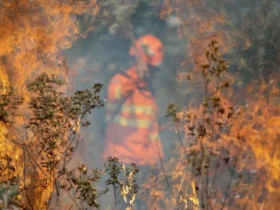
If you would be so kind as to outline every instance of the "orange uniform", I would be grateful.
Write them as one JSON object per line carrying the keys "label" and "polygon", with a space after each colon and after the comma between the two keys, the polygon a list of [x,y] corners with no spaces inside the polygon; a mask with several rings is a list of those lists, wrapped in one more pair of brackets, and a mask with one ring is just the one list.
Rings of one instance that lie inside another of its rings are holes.
{"label": "orange uniform", "polygon": [[[153,92],[149,86],[149,81],[139,77],[136,67],[132,67],[125,72],[115,75],[108,84],[106,115],[107,126],[105,144],[104,158],[111,156],[119,158],[120,161],[126,163],[135,163],[138,165],[151,165],[157,162],[162,154],[162,147],[159,138],[159,126],[157,120],[157,108]],[[135,46],[130,49],[130,54],[136,56],[140,56],[150,65],[156,66],[160,64],[162,60],[162,46],[160,40],[149,34],[139,38],[136,42]],[[134,53],[136,49],[138,53]]]}

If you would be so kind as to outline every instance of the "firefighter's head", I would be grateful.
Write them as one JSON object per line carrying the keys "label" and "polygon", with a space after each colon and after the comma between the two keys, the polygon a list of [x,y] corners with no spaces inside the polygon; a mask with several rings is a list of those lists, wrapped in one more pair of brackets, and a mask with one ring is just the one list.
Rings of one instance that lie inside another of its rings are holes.
{"label": "firefighter's head", "polygon": [[135,46],[132,46],[129,53],[133,56],[141,56],[142,59],[150,65],[155,66],[160,66],[162,62],[163,58],[163,48],[162,44],[160,40],[154,36],[150,34],[146,34],[138,38],[135,43]]}

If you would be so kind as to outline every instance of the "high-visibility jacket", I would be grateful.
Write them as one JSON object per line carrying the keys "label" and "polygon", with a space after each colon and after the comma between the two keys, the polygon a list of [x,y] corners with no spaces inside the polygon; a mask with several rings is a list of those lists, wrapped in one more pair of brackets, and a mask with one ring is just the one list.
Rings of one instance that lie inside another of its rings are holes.
{"label": "high-visibility jacket", "polygon": [[122,162],[127,163],[134,163],[138,165],[151,165],[157,162],[162,154],[162,147],[159,138],[159,125],[156,118],[157,112],[157,108],[152,90],[147,88],[147,82],[139,80],[135,66],[122,73],[116,74],[110,81],[108,86],[106,110],[106,115],[107,127],[105,137],[105,150],[102,157],[105,159],[109,156],[116,157]]}

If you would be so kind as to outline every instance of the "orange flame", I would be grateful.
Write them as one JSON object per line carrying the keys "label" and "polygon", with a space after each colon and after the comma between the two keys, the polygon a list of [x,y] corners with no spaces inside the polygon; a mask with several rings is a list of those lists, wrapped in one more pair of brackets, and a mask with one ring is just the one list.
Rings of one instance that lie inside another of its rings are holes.
{"label": "orange flame", "polygon": [[[279,146],[280,132],[280,112],[279,99],[280,89],[279,85],[280,77],[275,75],[267,82],[262,81],[257,84],[252,84],[241,90],[229,89],[225,92],[216,92],[215,96],[219,99],[219,103],[226,115],[231,114],[231,108],[237,114],[229,123],[230,134],[223,134],[219,132],[219,123],[226,123],[227,119],[216,114],[209,120],[217,123],[210,128],[220,135],[218,140],[214,142],[209,139],[204,140],[209,147],[216,153],[220,152],[222,148],[227,148],[232,157],[238,157],[237,167],[238,171],[247,169],[256,174],[256,178],[252,178],[249,185],[241,182],[236,187],[232,187],[234,202],[237,206],[232,205],[230,209],[241,209],[240,205],[250,209],[277,209],[280,193],[279,189],[280,181],[279,177],[280,171],[280,150]],[[206,63],[205,50],[210,40],[216,40],[219,44],[222,54],[226,53],[235,46],[240,45],[243,50],[249,48],[251,44],[247,36],[239,32],[231,30],[225,30],[225,26],[229,26],[229,22],[221,11],[219,15],[211,12],[211,6],[206,4],[205,0],[193,1],[175,1],[165,0],[160,17],[166,19],[174,12],[183,22],[178,29],[179,38],[187,37],[187,59],[180,64],[182,68],[196,61],[198,63]],[[156,209],[161,209],[163,204],[166,208],[179,207],[186,208],[186,203],[194,198],[191,208],[195,209],[197,195],[193,194],[197,191],[192,189],[192,183],[198,179],[189,174],[191,162],[186,161],[186,153],[197,152],[201,148],[194,146],[179,147],[172,158],[165,166],[167,171],[155,177],[151,177],[145,185],[145,193],[151,195],[147,199],[143,194],[143,198],[147,200],[149,208]],[[202,119],[207,119],[207,114],[204,113],[204,106],[197,102],[176,115],[184,124],[184,132],[187,137],[184,142],[187,146],[192,140],[189,135],[192,124]],[[189,84],[186,89],[186,96],[193,98],[202,87],[199,75],[199,68],[195,67],[191,72],[178,72],[177,79],[180,85],[184,82]],[[218,190],[214,201],[210,203],[214,209],[220,209],[224,193]],[[172,184],[172,194],[167,197],[163,194],[167,190],[164,176],[168,176]],[[233,76],[226,73],[225,77],[230,85],[234,80]],[[213,92],[216,88],[217,82],[207,87]],[[246,105],[240,105],[244,100],[246,101]],[[245,198],[239,195],[245,192]],[[206,133],[211,131],[206,128]],[[216,173],[211,170],[210,174]]]}
{"label": "orange flame", "polygon": [[[33,79],[37,75],[42,72],[49,74],[60,74],[67,80],[67,68],[63,59],[59,54],[63,50],[70,48],[75,40],[85,35],[80,32],[78,20],[77,22],[76,15],[86,14],[95,15],[99,12],[98,0],[83,1],[81,0],[59,1],[41,0],[32,1],[28,0],[14,1],[4,0],[0,2],[0,15],[2,26],[0,29],[0,77],[1,90],[5,91],[5,87],[9,85],[16,88],[19,95],[23,96],[28,103],[29,95],[25,87],[26,81]],[[0,124],[1,133],[0,140],[0,149],[2,152],[4,142],[10,149],[10,155],[14,156],[15,152],[20,160],[22,152],[17,146],[7,142],[4,136],[7,132],[2,124]],[[50,184],[45,191],[38,190],[38,197],[36,201],[36,209],[41,209],[45,204],[45,202],[52,191],[52,187]],[[21,164],[17,167],[19,170],[16,175],[22,176],[22,169],[24,166],[21,160]],[[23,118],[18,118],[16,122],[19,126],[24,124]],[[28,111],[26,102],[20,110]],[[25,181],[31,182],[30,176]],[[90,31],[94,27],[89,27]]]}

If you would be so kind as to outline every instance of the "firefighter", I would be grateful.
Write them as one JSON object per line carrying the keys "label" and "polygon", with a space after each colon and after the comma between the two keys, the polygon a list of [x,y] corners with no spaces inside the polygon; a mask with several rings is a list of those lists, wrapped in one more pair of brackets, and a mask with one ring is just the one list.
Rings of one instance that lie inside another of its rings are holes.
{"label": "firefighter", "polygon": [[[136,65],[130,68],[126,71],[115,75],[108,84],[106,118],[107,124],[105,144],[104,158],[111,156],[119,158],[120,161],[126,163],[134,163],[138,165],[154,165],[162,154],[161,148],[161,144],[159,140],[159,127],[156,116],[157,108],[155,101],[151,78],[157,69],[160,65],[163,59],[163,51],[161,41],[157,38],[150,34],[139,37],[130,50],[130,54],[136,58]],[[139,71],[138,67],[139,61],[147,65]]]}
{"label": "firefighter", "polygon": [[139,171],[143,170],[158,163],[162,155],[162,146],[159,137],[159,125],[157,121],[157,110],[152,83],[152,78],[154,74],[159,68],[163,60],[163,47],[161,41],[151,34],[146,34],[137,39],[133,44],[129,52],[136,60],[135,65],[124,72],[116,74],[109,82],[107,93],[106,118],[107,125],[105,137],[105,150],[103,154],[104,159],[110,156],[118,158],[120,162],[129,164],[134,163],[139,167]]}

